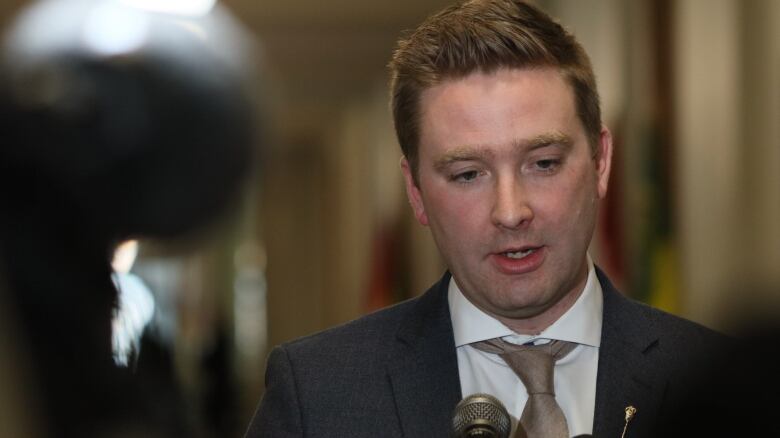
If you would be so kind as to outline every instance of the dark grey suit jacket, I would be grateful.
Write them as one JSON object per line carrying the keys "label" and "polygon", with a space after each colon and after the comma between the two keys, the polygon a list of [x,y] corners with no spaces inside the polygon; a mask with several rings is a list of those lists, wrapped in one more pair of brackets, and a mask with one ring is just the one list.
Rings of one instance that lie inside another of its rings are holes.
{"label": "dark grey suit jacket", "polygon": [[[446,275],[423,295],[335,328],[279,346],[270,353],[266,377],[266,391],[247,433],[247,437],[448,437],[453,409],[461,397],[456,351],[447,298],[450,275]],[[683,388],[684,371],[693,367],[706,346],[720,343],[720,335],[705,328],[628,299],[619,293],[601,271],[596,270],[604,293],[604,316],[598,368],[594,429],[595,437],[619,437],[624,427],[624,409],[631,404],[638,411],[628,427],[627,437],[655,436],[660,419],[684,393],[677,394],[675,388]]]}

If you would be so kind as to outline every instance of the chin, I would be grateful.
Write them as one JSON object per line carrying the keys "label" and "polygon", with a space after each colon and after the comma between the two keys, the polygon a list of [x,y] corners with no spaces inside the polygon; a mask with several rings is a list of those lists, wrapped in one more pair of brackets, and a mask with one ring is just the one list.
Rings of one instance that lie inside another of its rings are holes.
{"label": "chin", "polygon": [[500,310],[499,315],[510,318],[520,318],[524,319],[539,315],[544,312],[547,308],[552,307],[537,299],[529,299],[529,297],[523,297],[523,299],[513,299],[505,300],[494,307]]}

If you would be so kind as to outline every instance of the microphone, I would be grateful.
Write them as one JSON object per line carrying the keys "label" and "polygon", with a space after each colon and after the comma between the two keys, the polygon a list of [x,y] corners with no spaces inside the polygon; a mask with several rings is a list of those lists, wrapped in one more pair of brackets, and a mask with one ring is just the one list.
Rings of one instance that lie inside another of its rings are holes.
{"label": "microphone", "polygon": [[508,438],[511,430],[511,423],[509,415],[506,409],[500,401],[491,395],[479,393],[470,395],[459,402],[454,411],[452,425],[454,438],[470,438],[474,437],[485,438]]}

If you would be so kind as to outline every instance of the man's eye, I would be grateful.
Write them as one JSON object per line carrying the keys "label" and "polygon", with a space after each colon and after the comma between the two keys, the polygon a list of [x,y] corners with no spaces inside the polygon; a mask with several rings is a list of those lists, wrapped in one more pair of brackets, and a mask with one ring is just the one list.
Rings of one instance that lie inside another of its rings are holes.
{"label": "man's eye", "polygon": [[471,170],[473,171],[469,171],[458,173],[453,175],[452,178],[454,181],[463,182],[468,182],[472,181],[478,177],[479,173],[475,170]]}
{"label": "man's eye", "polygon": [[560,164],[560,160],[554,159],[546,159],[540,160],[535,162],[535,166],[539,169],[545,171],[551,171],[556,169]]}

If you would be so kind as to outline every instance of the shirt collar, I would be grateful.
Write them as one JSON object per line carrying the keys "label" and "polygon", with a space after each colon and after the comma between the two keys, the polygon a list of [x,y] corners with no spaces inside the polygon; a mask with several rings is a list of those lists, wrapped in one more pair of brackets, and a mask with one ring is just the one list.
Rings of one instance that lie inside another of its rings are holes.
{"label": "shirt collar", "polygon": [[448,299],[453,328],[456,347],[498,337],[505,338],[510,342],[520,344],[538,339],[567,341],[596,347],[600,347],[603,309],[603,296],[601,286],[597,278],[592,260],[588,256],[588,275],[583,292],[572,307],[550,326],[538,335],[524,335],[515,333],[496,319],[479,309],[464,296],[453,277],[450,281],[448,291]]}

